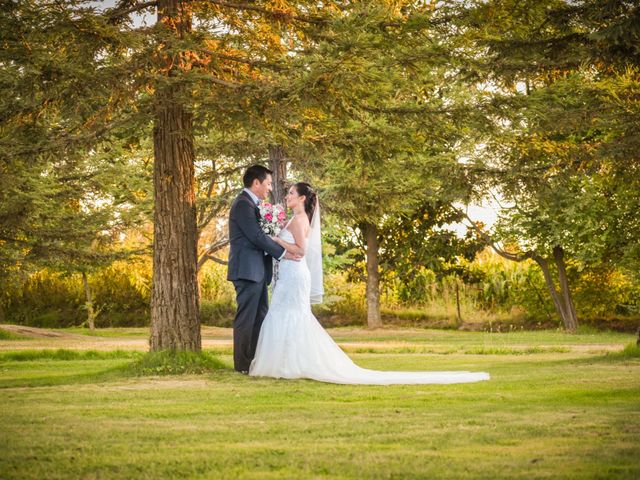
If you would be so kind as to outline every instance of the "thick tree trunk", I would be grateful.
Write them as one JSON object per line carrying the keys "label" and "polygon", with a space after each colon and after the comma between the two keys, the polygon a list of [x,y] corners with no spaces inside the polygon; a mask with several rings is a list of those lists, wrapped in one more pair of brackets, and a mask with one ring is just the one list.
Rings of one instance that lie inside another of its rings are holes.
{"label": "thick tree trunk", "polygon": [[[286,207],[284,198],[286,195],[286,184],[287,166],[283,147],[279,145],[269,145],[268,149],[269,159],[269,167],[273,172],[272,178],[273,180],[273,188],[271,194],[273,204],[282,204]],[[279,262],[273,262],[273,281],[271,287],[271,289],[275,288],[279,275]]]}
{"label": "thick tree trunk", "polygon": [[88,324],[90,330],[95,330],[95,313],[93,307],[92,293],[90,289],[86,272],[82,271],[82,275],[86,299],[87,318]]}
{"label": "thick tree trunk", "polygon": [[279,145],[269,145],[268,149],[270,169],[273,171],[273,186],[272,195],[273,203],[284,203],[284,198],[286,194],[286,182],[287,168],[285,155],[283,147]]}
{"label": "thick tree trunk", "polygon": [[[193,120],[182,104],[183,92],[181,85],[168,82],[157,90],[154,132],[154,210],[153,275],[151,301],[151,350],[171,349],[186,350],[201,350],[201,343],[197,273],[197,223],[196,225]],[[179,36],[190,29],[190,16],[187,9],[188,2],[173,0],[159,0],[158,5],[158,21],[175,30],[175,35]],[[172,69],[180,64],[181,59],[165,54],[162,60],[170,78],[175,73]]]}
{"label": "thick tree trunk", "polygon": [[362,228],[366,240],[367,248],[367,284],[366,288],[367,312],[367,323],[369,328],[377,328],[382,326],[380,307],[380,297],[379,284],[380,280],[378,254],[379,247],[377,227],[373,224],[365,223]]}
{"label": "thick tree trunk", "polygon": [[565,316],[565,327],[571,331],[575,331],[578,325],[577,316],[569,285],[566,270],[566,266],[564,260],[564,252],[561,246],[556,246],[553,251],[557,269],[560,287],[561,299],[564,308]]}

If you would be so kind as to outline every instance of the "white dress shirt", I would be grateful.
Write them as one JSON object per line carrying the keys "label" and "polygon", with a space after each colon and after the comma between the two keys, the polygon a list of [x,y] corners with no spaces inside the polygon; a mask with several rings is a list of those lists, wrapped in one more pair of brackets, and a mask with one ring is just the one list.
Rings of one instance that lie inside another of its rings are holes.
{"label": "white dress shirt", "polygon": [[260,201],[258,197],[249,189],[248,188],[244,188],[244,191],[247,192],[256,205],[259,205]]}

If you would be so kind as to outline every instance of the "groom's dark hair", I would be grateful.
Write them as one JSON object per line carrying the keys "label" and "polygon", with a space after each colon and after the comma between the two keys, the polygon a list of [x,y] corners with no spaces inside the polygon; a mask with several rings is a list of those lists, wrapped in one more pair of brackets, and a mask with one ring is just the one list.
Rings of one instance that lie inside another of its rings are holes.
{"label": "groom's dark hair", "polygon": [[249,188],[252,186],[254,180],[258,179],[261,184],[265,180],[267,175],[271,175],[274,173],[272,171],[261,165],[251,165],[245,172],[243,177],[243,181],[244,187]]}

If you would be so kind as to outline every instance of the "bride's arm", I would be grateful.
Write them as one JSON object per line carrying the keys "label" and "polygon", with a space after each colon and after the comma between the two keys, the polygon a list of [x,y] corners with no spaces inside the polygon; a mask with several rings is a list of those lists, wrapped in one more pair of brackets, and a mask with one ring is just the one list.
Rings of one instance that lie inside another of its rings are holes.
{"label": "bride's arm", "polygon": [[306,231],[309,227],[307,222],[299,221],[297,219],[290,223],[290,225],[286,228],[291,232],[294,237],[295,243],[286,242],[279,237],[274,237],[274,240],[288,252],[293,254],[302,256],[305,255],[307,244]]}

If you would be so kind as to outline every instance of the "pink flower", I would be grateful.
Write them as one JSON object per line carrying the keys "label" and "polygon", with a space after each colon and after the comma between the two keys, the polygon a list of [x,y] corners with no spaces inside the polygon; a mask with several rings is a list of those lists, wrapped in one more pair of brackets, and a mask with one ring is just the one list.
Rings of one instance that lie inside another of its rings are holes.
{"label": "pink flower", "polygon": [[263,202],[263,206],[268,209],[271,208],[272,205],[269,203],[265,202],[264,204]]}
{"label": "pink flower", "polygon": [[273,217],[271,213],[267,213],[265,216],[265,219],[270,222],[271,220],[272,222]]}
{"label": "pink flower", "polygon": [[280,211],[282,212],[279,212],[278,216],[278,220],[282,221],[283,220],[284,220],[286,215],[285,215],[284,211]]}

